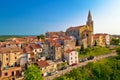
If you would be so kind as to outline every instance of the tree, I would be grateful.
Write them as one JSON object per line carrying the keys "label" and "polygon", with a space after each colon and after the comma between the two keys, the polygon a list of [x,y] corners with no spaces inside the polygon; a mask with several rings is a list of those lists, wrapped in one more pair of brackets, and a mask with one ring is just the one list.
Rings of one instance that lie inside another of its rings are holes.
{"label": "tree", "polygon": [[113,45],[119,45],[120,41],[120,39],[113,38],[110,43]]}
{"label": "tree", "polygon": [[84,45],[82,44],[81,46],[80,53],[84,53],[85,49],[84,50]]}
{"label": "tree", "polygon": [[25,70],[24,75],[25,80],[43,80],[40,69],[35,65],[32,65],[30,66]]}
{"label": "tree", "polygon": [[97,46],[97,41],[95,40],[94,46]]}
{"label": "tree", "polygon": [[40,36],[40,39],[44,40],[45,38],[45,37],[42,33]]}
{"label": "tree", "polygon": [[84,51],[84,45],[82,43],[80,51]]}
{"label": "tree", "polygon": [[116,51],[120,56],[120,48],[119,46],[116,50]]}
{"label": "tree", "polygon": [[37,36],[38,41],[40,38],[40,36]]}

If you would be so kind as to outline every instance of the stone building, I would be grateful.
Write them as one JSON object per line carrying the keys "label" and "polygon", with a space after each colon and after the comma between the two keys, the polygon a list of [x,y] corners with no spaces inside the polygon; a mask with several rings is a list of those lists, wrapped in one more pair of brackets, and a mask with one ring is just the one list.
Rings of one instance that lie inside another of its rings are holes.
{"label": "stone building", "polygon": [[57,38],[51,38],[47,40],[46,41],[45,43],[47,44],[45,45],[46,47],[44,51],[46,52],[46,57],[49,59],[57,61],[55,60],[61,60],[62,56],[62,53],[63,47]]}
{"label": "stone building", "polygon": [[83,41],[78,41],[86,38],[87,40],[87,44],[88,46],[92,46],[93,44],[93,23],[92,19],[91,12],[89,11],[87,20],[86,25],[79,26],[71,27],[66,30],[66,35],[69,36],[74,36],[76,39],[76,45],[80,45],[82,43],[78,43]]}
{"label": "stone building", "polygon": [[68,37],[67,36],[64,40],[64,51],[65,51],[69,49],[71,49],[69,50],[75,49],[76,43],[76,39],[72,36]]}
{"label": "stone building", "polygon": [[4,47],[6,48],[1,48],[0,51],[0,59],[2,63],[1,68],[1,73],[2,71],[1,75],[0,80],[4,79],[15,80],[17,78],[21,77],[21,70],[22,70],[19,63],[19,56],[21,53],[20,52],[20,48],[16,47],[12,48],[8,47]]}

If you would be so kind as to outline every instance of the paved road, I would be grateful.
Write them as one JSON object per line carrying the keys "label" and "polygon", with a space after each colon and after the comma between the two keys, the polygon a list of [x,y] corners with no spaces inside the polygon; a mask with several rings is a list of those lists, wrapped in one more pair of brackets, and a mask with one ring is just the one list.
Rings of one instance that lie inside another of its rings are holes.
{"label": "paved road", "polygon": [[44,80],[52,80],[57,77],[61,76],[67,73],[76,68],[87,65],[89,62],[95,62],[104,58],[115,56],[118,54],[114,51],[115,52],[113,52],[109,54],[101,55],[94,57],[94,59],[93,60],[89,60],[85,62],[80,63],[76,64],[78,65],[72,66],[67,67],[67,69],[59,71],[55,74],[51,76],[45,77]]}

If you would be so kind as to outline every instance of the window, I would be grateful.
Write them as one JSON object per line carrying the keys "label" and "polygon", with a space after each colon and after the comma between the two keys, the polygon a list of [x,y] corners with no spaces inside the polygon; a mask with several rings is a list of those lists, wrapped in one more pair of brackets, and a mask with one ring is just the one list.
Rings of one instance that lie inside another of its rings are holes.
{"label": "window", "polygon": [[7,73],[3,74],[6,76],[9,74]]}
{"label": "window", "polygon": [[12,76],[14,76],[14,71],[12,71]]}
{"label": "window", "polygon": [[42,51],[40,48],[39,51]]}
{"label": "window", "polygon": [[73,61],[70,62],[73,63]]}
{"label": "window", "polygon": [[76,56],[75,59],[77,58]]}
{"label": "window", "polygon": [[8,66],[9,66],[8,62],[7,65]]}
{"label": "window", "polygon": [[17,59],[17,57],[14,58]]}
{"label": "window", "polygon": [[87,33],[87,38],[89,36]]}
{"label": "window", "polygon": [[71,59],[72,61],[72,56]]}
{"label": "window", "polygon": [[12,80],[15,80],[15,78],[12,78]]}
{"label": "window", "polygon": [[77,60],[74,62],[77,63]]}
{"label": "window", "polygon": [[78,52],[76,52],[75,54],[77,57],[78,53]]}
{"label": "window", "polygon": [[46,70],[46,67],[45,68]]}
{"label": "window", "polygon": [[5,59],[8,60],[8,58]]}
{"label": "window", "polygon": [[6,56],[8,56],[8,53],[6,53]]}

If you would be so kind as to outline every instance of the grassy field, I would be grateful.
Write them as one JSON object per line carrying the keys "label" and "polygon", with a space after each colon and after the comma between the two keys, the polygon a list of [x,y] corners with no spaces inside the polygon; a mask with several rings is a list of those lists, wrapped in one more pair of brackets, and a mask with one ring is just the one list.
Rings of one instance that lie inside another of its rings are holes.
{"label": "grassy field", "polygon": [[108,48],[102,47],[92,47],[94,48],[89,48],[85,49],[85,53],[80,53],[80,50],[78,50],[79,54],[79,58],[82,58],[90,56],[96,56],[104,54],[107,54],[111,52],[111,51],[113,51]]}

